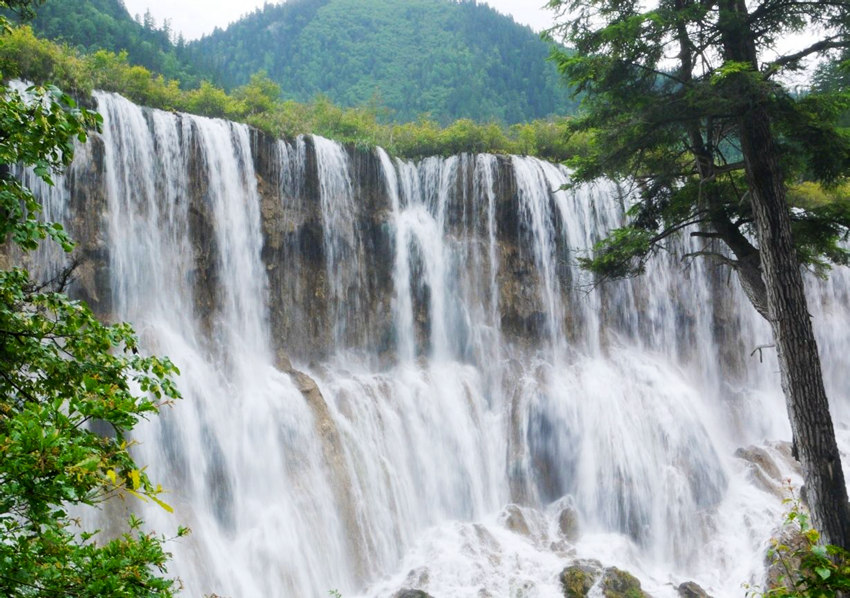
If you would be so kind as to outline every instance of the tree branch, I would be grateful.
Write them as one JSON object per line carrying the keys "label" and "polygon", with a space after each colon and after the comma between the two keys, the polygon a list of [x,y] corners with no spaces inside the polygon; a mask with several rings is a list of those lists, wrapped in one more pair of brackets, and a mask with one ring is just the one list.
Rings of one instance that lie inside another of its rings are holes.
{"label": "tree branch", "polygon": [[759,354],[760,363],[764,362],[763,361],[763,349],[774,348],[777,346],[774,344],[767,345],[762,345],[757,347],[751,352],[750,357],[754,356],[757,351]]}
{"label": "tree branch", "polygon": [[786,0],[777,2],[764,4],[750,14],[746,24],[751,27],[757,22],[773,12],[786,9],[800,7],[808,7],[814,10],[821,10],[827,7],[834,7],[846,10],[847,5],[845,0],[814,0],[810,1],[792,0]]}
{"label": "tree branch", "polygon": [[737,269],[739,265],[739,262],[728,257],[722,254],[710,251],[699,251],[687,253],[681,257],[684,259],[699,257],[709,257],[717,260],[730,267],[730,268]]}
{"label": "tree branch", "polygon": [[820,41],[796,53],[780,57],[774,61],[766,64],[764,68],[765,73],[769,75],[792,63],[794,63],[812,54],[818,53],[825,50],[843,48],[850,48],[850,41],[843,36],[836,35]]}
{"label": "tree branch", "polygon": [[701,217],[696,217],[698,212],[693,219],[680,222],[668,228],[663,230],[649,240],[648,242],[650,246],[655,244],[680,231],[689,226],[701,223],[706,221],[706,219]]}
{"label": "tree branch", "polygon": [[714,175],[721,175],[736,171],[742,170],[745,168],[745,164],[742,160],[738,162],[725,164],[726,165],[714,165]]}

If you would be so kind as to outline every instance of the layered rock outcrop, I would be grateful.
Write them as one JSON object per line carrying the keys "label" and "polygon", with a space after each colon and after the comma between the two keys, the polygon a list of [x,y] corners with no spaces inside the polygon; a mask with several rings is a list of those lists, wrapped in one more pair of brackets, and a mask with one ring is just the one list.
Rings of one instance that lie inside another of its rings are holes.
{"label": "layered rock outcrop", "polygon": [[[312,137],[281,141],[256,130],[250,130],[251,169],[256,179],[263,238],[262,259],[267,275],[270,337],[274,345],[304,362],[321,359],[343,347],[393,358],[397,336],[392,316],[396,293],[393,280],[397,241],[390,185],[377,150],[345,147],[344,172],[352,199],[351,227],[354,234],[338,249],[345,262],[329,266],[328,245],[332,233],[323,213],[323,169]],[[514,157],[496,156],[492,164],[492,206],[481,200],[481,169],[474,156],[464,155],[439,163],[440,181],[425,181],[425,185],[442,185],[449,200],[441,207],[444,232],[459,243],[478,244],[484,253],[493,226],[495,233],[495,273],[491,259],[469,260],[470,275],[496,280],[499,332],[508,342],[530,347],[551,332],[551,308],[540,289],[549,284],[564,306],[557,325],[570,341],[581,342],[588,332],[580,306],[587,290],[575,280],[575,262],[585,242],[567,238],[554,192],[544,202],[540,223],[523,200]],[[105,317],[112,312],[105,224],[108,219],[103,141],[94,134],[69,173],[71,232],[79,244],[80,265],[76,292]],[[188,224],[193,266],[186,279],[192,284],[196,312],[208,329],[218,307],[216,223],[210,202],[209,176],[193,121],[178,114],[184,121],[181,143],[185,169]],[[598,289],[602,341],[621,331],[636,333],[634,317],[614,307],[620,299],[617,288]],[[740,375],[743,351],[730,332],[737,323],[720,301],[713,305],[714,330],[728,351],[721,361],[730,372]],[[419,353],[427,353],[431,348],[430,288],[423,284],[414,288],[413,296]],[[550,248],[560,255],[548,282],[535,254],[535,225],[551,230]],[[687,328],[694,325],[696,306],[688,304],[686,297],[672,299],[683,331],[682,352],[694,346],[687,339]],[[641,283],[634,286],[634,309],[639,312],[645,296]],[[332,280],[341,267],[353,270],[342,282]],[[426,178],[424,163],[412,168]],[[726,284],[718,273],[717,286]]]}

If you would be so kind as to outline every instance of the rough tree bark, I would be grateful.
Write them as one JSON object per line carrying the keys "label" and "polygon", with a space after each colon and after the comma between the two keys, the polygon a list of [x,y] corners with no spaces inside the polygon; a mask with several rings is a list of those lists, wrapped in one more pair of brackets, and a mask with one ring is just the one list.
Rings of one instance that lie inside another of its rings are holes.
{"label": "rough tree bark", "polygon": [[[740,139],[751,196],[762,271],[767,294],[768,315],[777,347],[782,384],[795,444],[804,475],[807,500],[814,525],[820,532],[825,542],[850,549],[850,506],[823,379],[819,355],[808,310],[802,276],[792,241],[790,214],[786,199],[786,191],[779,160],[779,153],[767,108],[767,90],[758,89],[753,91],[742,105],[746,106],[739,118]],[[720,7],[726,14],[721,17],[724,52],[727,60],[749,63],[756,70],[758,63],[753,34],[746,26],[747,9],[743,0],[725,0]]]}
{"label": "rough tree bark", "polygon": [[769,121],[764,110],[756,109],[741,119],[742,143],[749,181],[753,191],[752,203],[767,295],[768,312],[778,352],[781,378],[794,440],[805,477],[806,494],[814,525],[827,543],[850,548],[850,511],[846,487],[823,379],[819,355],[807,306],[802,277],[792,243],[790,218]]}

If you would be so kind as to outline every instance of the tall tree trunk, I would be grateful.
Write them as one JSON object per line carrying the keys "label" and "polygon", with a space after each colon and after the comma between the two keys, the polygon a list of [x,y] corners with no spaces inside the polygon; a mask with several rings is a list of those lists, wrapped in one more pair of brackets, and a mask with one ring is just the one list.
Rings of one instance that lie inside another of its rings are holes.
{"label": "tall tree trunk", "polygon": [[[786,199],[786,191],[779,160],[779,151],[772,131],[767,105],[767,89],[746,79],[737,90],[742,94],[740,105],[744,108],[739,118],[740,141],[749,185],[762,269],[767,295],[768,316],[777,347],[782,385],[798,457],[803,469],[807,499],[813,523],[825,542],[850,549],[850,506],[823,379],[819,355],[808,310],[803,280],[792,239],[790,214]],[[726,59],[750,64],[757,72],[758,64],[753,32],[749,29],[745,0],[720,0],[720,25]]]}
{"label": "tall tree trunk", "polygon": [[807,306],[802,276],[792,241],[790,215],[785,196],[785,189],[778,163],[778,154],[766,111],[760,107],[741,118],[741,141],[750,185],[764,280],[767,292],[768,313],[778,351],[781,379],[798,456],[804,472],[807,501],[811,512],[813,525],[818,529],[827,543],[850,549],[850,507],[838,449],[823,380],[820,359]]}

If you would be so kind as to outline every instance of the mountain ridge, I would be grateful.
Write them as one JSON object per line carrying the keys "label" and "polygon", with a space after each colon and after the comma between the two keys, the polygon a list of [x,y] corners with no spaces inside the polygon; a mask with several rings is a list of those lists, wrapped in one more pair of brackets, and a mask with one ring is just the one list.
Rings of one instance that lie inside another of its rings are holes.
{"label": "mountain ridge", "polygon": [[186,42],[166,21],[158,26],[149,13],[133,19],[121,0],[46,0],[31,25],[38,35],[90,52],[102,49],[127,53],[129,61],[178,81],[184,89],[196,88],[204,79],[231,91],[249,82],[252,75],[261,71],[280,86],[283,99],[305,103],[322,96],[343,107],[371,106],[388,122],[412,122],[423,118],[444,124],[461,119],[512,124],[572,113],[576,105],[553,65],[547,61],[550,46],[529,28],[491,8],[472,0],[292,0],[279,4],[267,4],[233,23],[193,42]]}
{"label": "mountain ridge", "polygon": [[190,54],[203,70],[217,73],[220,85],[233,87],[246,83],[250,74],[262,70],[281,86],[285,98],[306,102],[321,93],[340,105],[350,106],[377,103],[390,108],[392,120],[414,120],[425,113],[443,123],[465,117],[480,121],[493,120],[512,124],[572,111],[575,107],[554,66],[547,61],[550,46],[528,27],[521,25],[492,8],[472,0],[291,0],[282,4],[268,4],[222,30],[218,30],[188,45]]}

